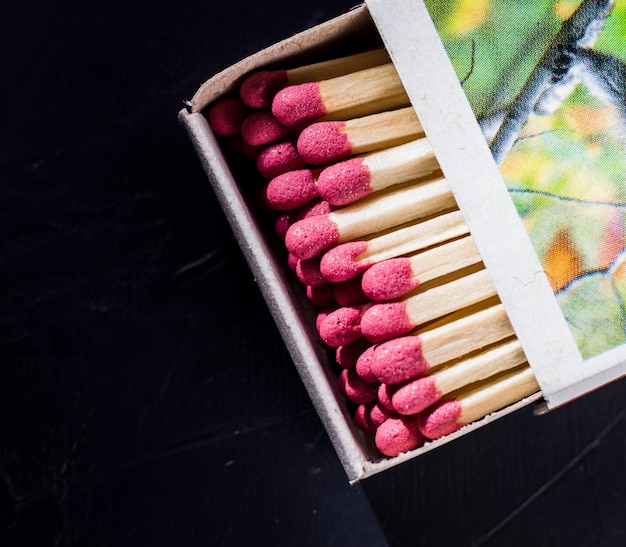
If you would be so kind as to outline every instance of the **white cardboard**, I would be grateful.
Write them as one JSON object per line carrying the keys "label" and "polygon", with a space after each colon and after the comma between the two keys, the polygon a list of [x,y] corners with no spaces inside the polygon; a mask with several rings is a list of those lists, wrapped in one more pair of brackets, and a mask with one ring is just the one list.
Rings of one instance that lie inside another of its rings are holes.
{"label": "white cardboard", "polygon": [[510,197],[500,173],[426,8],[421,0],[366,0],[367,5],[387,48],[463,213],[541,388],[548,408],[553,408],[626,374],[626,348],[622,346],[584,361],[554,296],[548,281]]}

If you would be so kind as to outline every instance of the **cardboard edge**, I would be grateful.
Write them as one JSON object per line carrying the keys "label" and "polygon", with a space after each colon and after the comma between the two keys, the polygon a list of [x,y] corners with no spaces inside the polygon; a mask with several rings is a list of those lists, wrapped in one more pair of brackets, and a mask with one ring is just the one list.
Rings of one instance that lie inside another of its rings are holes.
{"label": "cardboard edge", "polygon": [[331,365],[323,366],[323,349],[302,321],[302,310],[292,296],[292,287],[260,232],[258,227],[234,181],[223,156],[204,116],[198,113],[189,113],[184,109],[179,112],[179,119],[190,138],[204,170],[212,186],[265,300],[283,338],[307,391],[351,482],[359,480],[363,475],[363,470],[371,460],[361,448],[355,428],[349,421],[345,406],[340,405],[336,382],[332,382],[327,372]]}

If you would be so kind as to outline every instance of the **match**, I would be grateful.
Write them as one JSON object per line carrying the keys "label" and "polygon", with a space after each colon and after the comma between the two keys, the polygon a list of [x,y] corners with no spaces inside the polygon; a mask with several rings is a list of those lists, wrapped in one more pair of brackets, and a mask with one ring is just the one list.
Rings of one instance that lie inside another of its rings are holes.
{"label": "match", "polygon": [[502,304],[497,304],[469,313],[465,310],[449,317],[440,323],[436,323],[421,332],[393,339],[376,346],[369,364],[371,370],[381,383],[388,385],[397,385],[416,378],[437,366],[446,363],[514,335],[514,331]]}
{"label": "match", "polygon": [[405,415],[417,414],[437,402],[444,396],[471,384],[485,379],[525,363],[526,358],[518,340],[514,339],[487,350],[475,356],[460,361],[403,385],[392,395],[392,403],[395,410],[399,413]]}
{"label": "match", "polygon": [[389,57],[385,49],[380,48],[364,52],[285,70],[265,70],[252,73],[243,80],[240,87],[240,95],[244,103],[252,108],[258,109],[269,108],[275,94],[281,89],[287,86],[333,78],[357,71],[389,63]]}
{"label": "match", "polygon": [[295,222],[288,230],[285,239],[286,248],[297,258],[311,258],[329,249],[335,245],[352,240],[443,211],[455,206],[454,197],[445,178],[441,177],[433,180],[412,184],[367,198],[359,202],[324,215],[320,215]]}
{"label": "match", "polygon": [[410,142],[355,158],[342,161],[327,167],[320,172],[317,183],[318,194],[331,204],[338,206],[347,205],[361,199],[374,192],[382,190],[392,186],[430,175],[440,168],[432,149],[426,138],[422,138]]}
{"label": "match", "polygon": [[[472,237],[466,236],[432,248],[409,257],[393,258],[374,264],[366,270],[362,277],[362,291],[371,300],[377,302],[392,300],[402,297],[423,283],[472,265],[477,264],[482,260]],[[323,267],[325,258],[332,250],[322,257],[320,268],[324,277],[328,278]]]}
{"label": "match", "polygon": [[402,83],[393,64],[389,63],[382,65],[354,72],[334,78],[287,86],[278,91],[272,101],[271,110],[278,121],[288,127],[297,126],[316,121],[341,120],[360,117],[392,109],[409,106],[410,102]]}
{"label": "match", "polygon": [[361,322],[362,335],[372,342],[378,343],[407,334],[414,329],[430,321],[485,300],[496,295],[496,290],[487,271],[483,269],[459,278],[396,302],[381,303],[372,305],[363,315]]}
{"label": "match", "polygon": [[344,159],[350,156],[374,151],[396,146],[412,140],[423,134],[423,129],[413,107],[405,107],[400,109],[376,113],[371,115],[344,121],[333,121],[313,123],[301,131],[297,141],[297,147],[300,154],[307,162],[316,165],[323,165]]}
{"label": "match", "polygon": [[527,366],[522,367],[495,377],[484,383],[461,393],[455,398],[438,403],[433,408],[418,416],[418,426],[421,432],[426,438],[434,440],[454,432],[466,425],[485,417],[494,412],[521,400],[541,390],[531,368]]}
{"label": "match", "polygon": [[[375,265],[403,255],[413,253],[467,234],[469,230],[460,211],[453,211],[388,232],[368,240],[347,242],[336,246],[326,252],[321,258],[320,269],[329,281],[338,282],[346,281],[363,272],[367,272]],[[367,284],[371,292],[393,290],[393,287],[385,287],[392,279],[384,276],[371,276]],[[449,263],[455,260],[455,256],[447,256],[445,251],[441,251],[435,259],[442,258]],[[423,276],[428,276],[428,264],[433,263],[427,258],[421,269]],[[388,268],[382,268],[382,273],[396,273]],[[449,249],[453,252],[459,252],[458,244]],[[409,273],[409,282],[414,284],[414,276]],[[372,288],[375,282],[380,282],[381,286]],[[431,269],[437,269],[434,263]]]}

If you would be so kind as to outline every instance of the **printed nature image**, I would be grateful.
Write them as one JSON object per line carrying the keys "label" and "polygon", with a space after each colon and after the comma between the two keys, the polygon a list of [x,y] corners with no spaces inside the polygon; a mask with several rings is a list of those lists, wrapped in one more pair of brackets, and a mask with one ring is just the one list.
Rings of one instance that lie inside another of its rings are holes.
{"label": "printed nature image", "polygon": [[583,357],[587,358],[626,343],[626,1],[472,0],[426,0],[426,4],[505,181],[511,197],[524,224]]}

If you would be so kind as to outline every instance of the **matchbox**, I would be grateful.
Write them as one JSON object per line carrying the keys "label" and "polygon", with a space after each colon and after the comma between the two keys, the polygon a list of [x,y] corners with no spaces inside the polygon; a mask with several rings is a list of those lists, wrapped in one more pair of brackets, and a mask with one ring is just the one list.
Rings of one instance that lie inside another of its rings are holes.
{"label": "matchbox", "polygon": [[[568,20],[600,36],[605,19],[611,28],[614,6],[591,12],[585,7],[556,14],[540,55],[526,62],[511,91],[513,106],[490,112],[482,101],[491,82],[492,98],[505,89],[506,66],[493,75],[480,55],[501,6],[495,1],[470,17],[440,2],[370,0],[350,12],[254,54],[205,81],[179,115],[351,483],[431,450],[532,402],[552,408],[625,374],[624,337],[621,275],[624,243],[622,209],[612,179],[601,183],[602,200],[595,199],[593,185],[538,179],[536,157],[547,152],[528,143],[552,138],[542,131],[547,116],[524,110],[531,91],[562,92],[589,42],[574,42]],[[551,208],[551,202],[594,209],[578,225],[572,220],[576,211]],[[597,104],[575,97],[558,100],[568,108]],[[611,161],[624,165],[619,146],[610,140]],[[544,20],[557,2],[541,2]],[[402,287],[400,267],[410,270]],[[274,85],[269,102],[260,95]],[[588,338],[601,327],[611,333]],[[525,81],[540,78],[522,93]],[[262,83],[250,77],[263,72]],[[314,92],[323,97],[317,107]]]}

